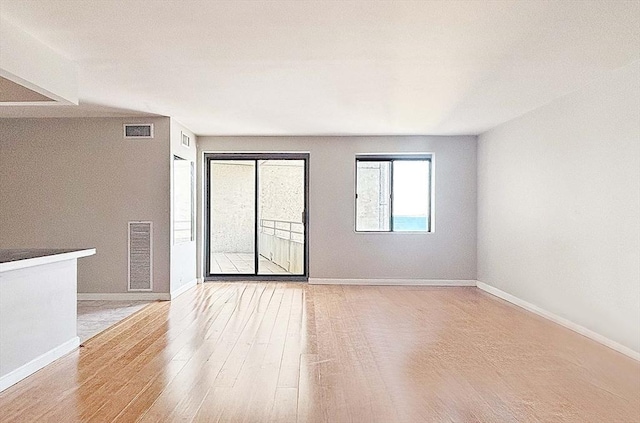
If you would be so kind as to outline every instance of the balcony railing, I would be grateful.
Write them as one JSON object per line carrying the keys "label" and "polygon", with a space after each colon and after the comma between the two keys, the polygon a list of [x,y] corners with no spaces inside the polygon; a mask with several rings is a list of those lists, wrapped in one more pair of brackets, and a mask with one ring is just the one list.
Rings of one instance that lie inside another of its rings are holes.
{"label": "balcony railing", "polygon": [[304,244],[304,223],[299,222],[280,220],[262,219],[260,221],[260,232],[268,235],[272,235],[282,239]]}
{"label": "balcony railing", "polygon": [[304,271],[304,224],[300,222],[266,219],[261,219],[259,223],[260,231],[259,254],[293,274],[302,274]]}

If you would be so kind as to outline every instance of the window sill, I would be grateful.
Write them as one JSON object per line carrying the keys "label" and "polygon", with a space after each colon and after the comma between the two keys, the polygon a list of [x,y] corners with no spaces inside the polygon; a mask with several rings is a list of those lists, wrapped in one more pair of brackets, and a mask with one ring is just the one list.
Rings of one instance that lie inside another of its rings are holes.
{"label": "window sill", "polygon": [[434,234],[436,231],[358,231],[354,230],[353,233],[360,235],[364,234],[375,235],[381,234],[379,235],[427,235]]}

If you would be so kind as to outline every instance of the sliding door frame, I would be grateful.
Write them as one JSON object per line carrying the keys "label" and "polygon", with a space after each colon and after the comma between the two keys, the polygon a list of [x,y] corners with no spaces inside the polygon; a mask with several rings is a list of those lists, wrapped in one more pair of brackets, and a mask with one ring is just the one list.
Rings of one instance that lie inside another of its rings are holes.
{"label": "sliding door frame", "polygon": [[[212,152],[204,154],[205,187],[204,198],[205,216],[203,228],[204,229],[205,257],[204,281],[211,281],[219,280],[234,281],[247,280],[256,281],[308,281],[309,269],[309,215],[308,211],[309,203],[309,153],[294,152],[288,153],[281,152],[265,153],[256,153],[232,152],[223,153]],[[303,218],[304,232],[304,273],[300,275],[273,274],[259,275],[259,222],[258,218],[259,186],[259,160],[302,160],[304,164],[304,214]],[[222,161],[229,160],[255,161],[254,180],[255,187],[254,200],[254,274],[211,274],[211,233],[210,229],[211,215],[210,201],[211,189],[211,161]]]}

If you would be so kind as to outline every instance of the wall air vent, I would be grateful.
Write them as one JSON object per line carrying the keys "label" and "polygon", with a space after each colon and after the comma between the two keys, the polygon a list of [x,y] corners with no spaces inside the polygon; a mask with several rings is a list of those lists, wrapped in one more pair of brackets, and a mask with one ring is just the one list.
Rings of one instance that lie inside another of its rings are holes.
{"label": "wall air vent", "polygon": [[124,138],[154,138],[153,129],[153,124],[124,124]]}
{"label": "wall air vent", "polygon": [[152,291],[152,268],[153,264],[152,255],[152,222],[132,221],[128,223],[128,291]]}

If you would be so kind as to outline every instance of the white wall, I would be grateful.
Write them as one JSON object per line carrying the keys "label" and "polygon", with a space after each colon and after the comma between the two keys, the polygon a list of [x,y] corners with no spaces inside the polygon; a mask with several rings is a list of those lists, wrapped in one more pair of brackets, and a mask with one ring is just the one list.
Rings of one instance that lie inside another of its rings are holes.
{"label": "white wall", "polygon": [[[476,137],[413,137],[198,137],[198,167],[202,173],[202,152],[249,151],[306,151],[310,152],[310,196],[309,200],[310,238],[310,277],[336,279],[429,279],[474,280],[476,276]],[[356,153],[390,153],[395,152],[435,152],[435,234],[366,234],[354,232],[355,158]],[[202,174],[200,174],[199,198],[200,228],[202,224]],[[202,239],[199,239],[198,270],[202,272]]]}
{"label": "white wall", "polygon": [[629,348],[640,352],[640,64],[636,62],[583,89],[489,131],[479,137],[478,164],[478,276],[479,280],[589,329]]}
{"label": "white wall", "polygon": [[[127,293],[127,222],[131,220],[149,220],[154,222],[154,292],[169,293],[170,233],[170,193],[168,187],[170,177],[169,118],[139,118],[135,119],[113,118],[0,119],[0,248],[96,248],[96,255],[82,260],[78,267],[78,291],[82,293]],[[123,138],[123,123],[154,123],[155,138],[131,140]]]}
{"label": "white wall", "polygon": [[[170,292],[174,292],[187,284],[195,281],[196,277],[196,241],[184,242],[176,243],[173,238],[173,199],[170,204],[172,209],[171,218],[171,245],[170,252],[171,258],[170,281]],[[168,159],[173,167],[173,156],[177,156],[189,161],[193,162],[195,167],[196,157],[196,138],[194,134],[174,119],[171,119],[170,123],[171,153]],[[187,134],[190,138],[190,143],[189,147],[182,145],[182,133]],[[173,184],[173,176],[170,178],[172,197],[175,188]],[[173,168],[171,168],[171,174],[173,175]]]}
{"label": "white wall", "polygon": [[215,224],[209,226],[212,239],[211,253],[253,253],[255,238],[255,229],[253,225],[255,217],[255,167],[253,162],[240,161],[212,162],[210,176],[212,181],[211,198],[211,218]]}
{"label": "white wall", "polygon": [[262,162],[259,166],[259,219],[281,220],[302,223],[304,208],[304,162],[300,160],[292,160],[286,161],[274,160],[272,161]]}

